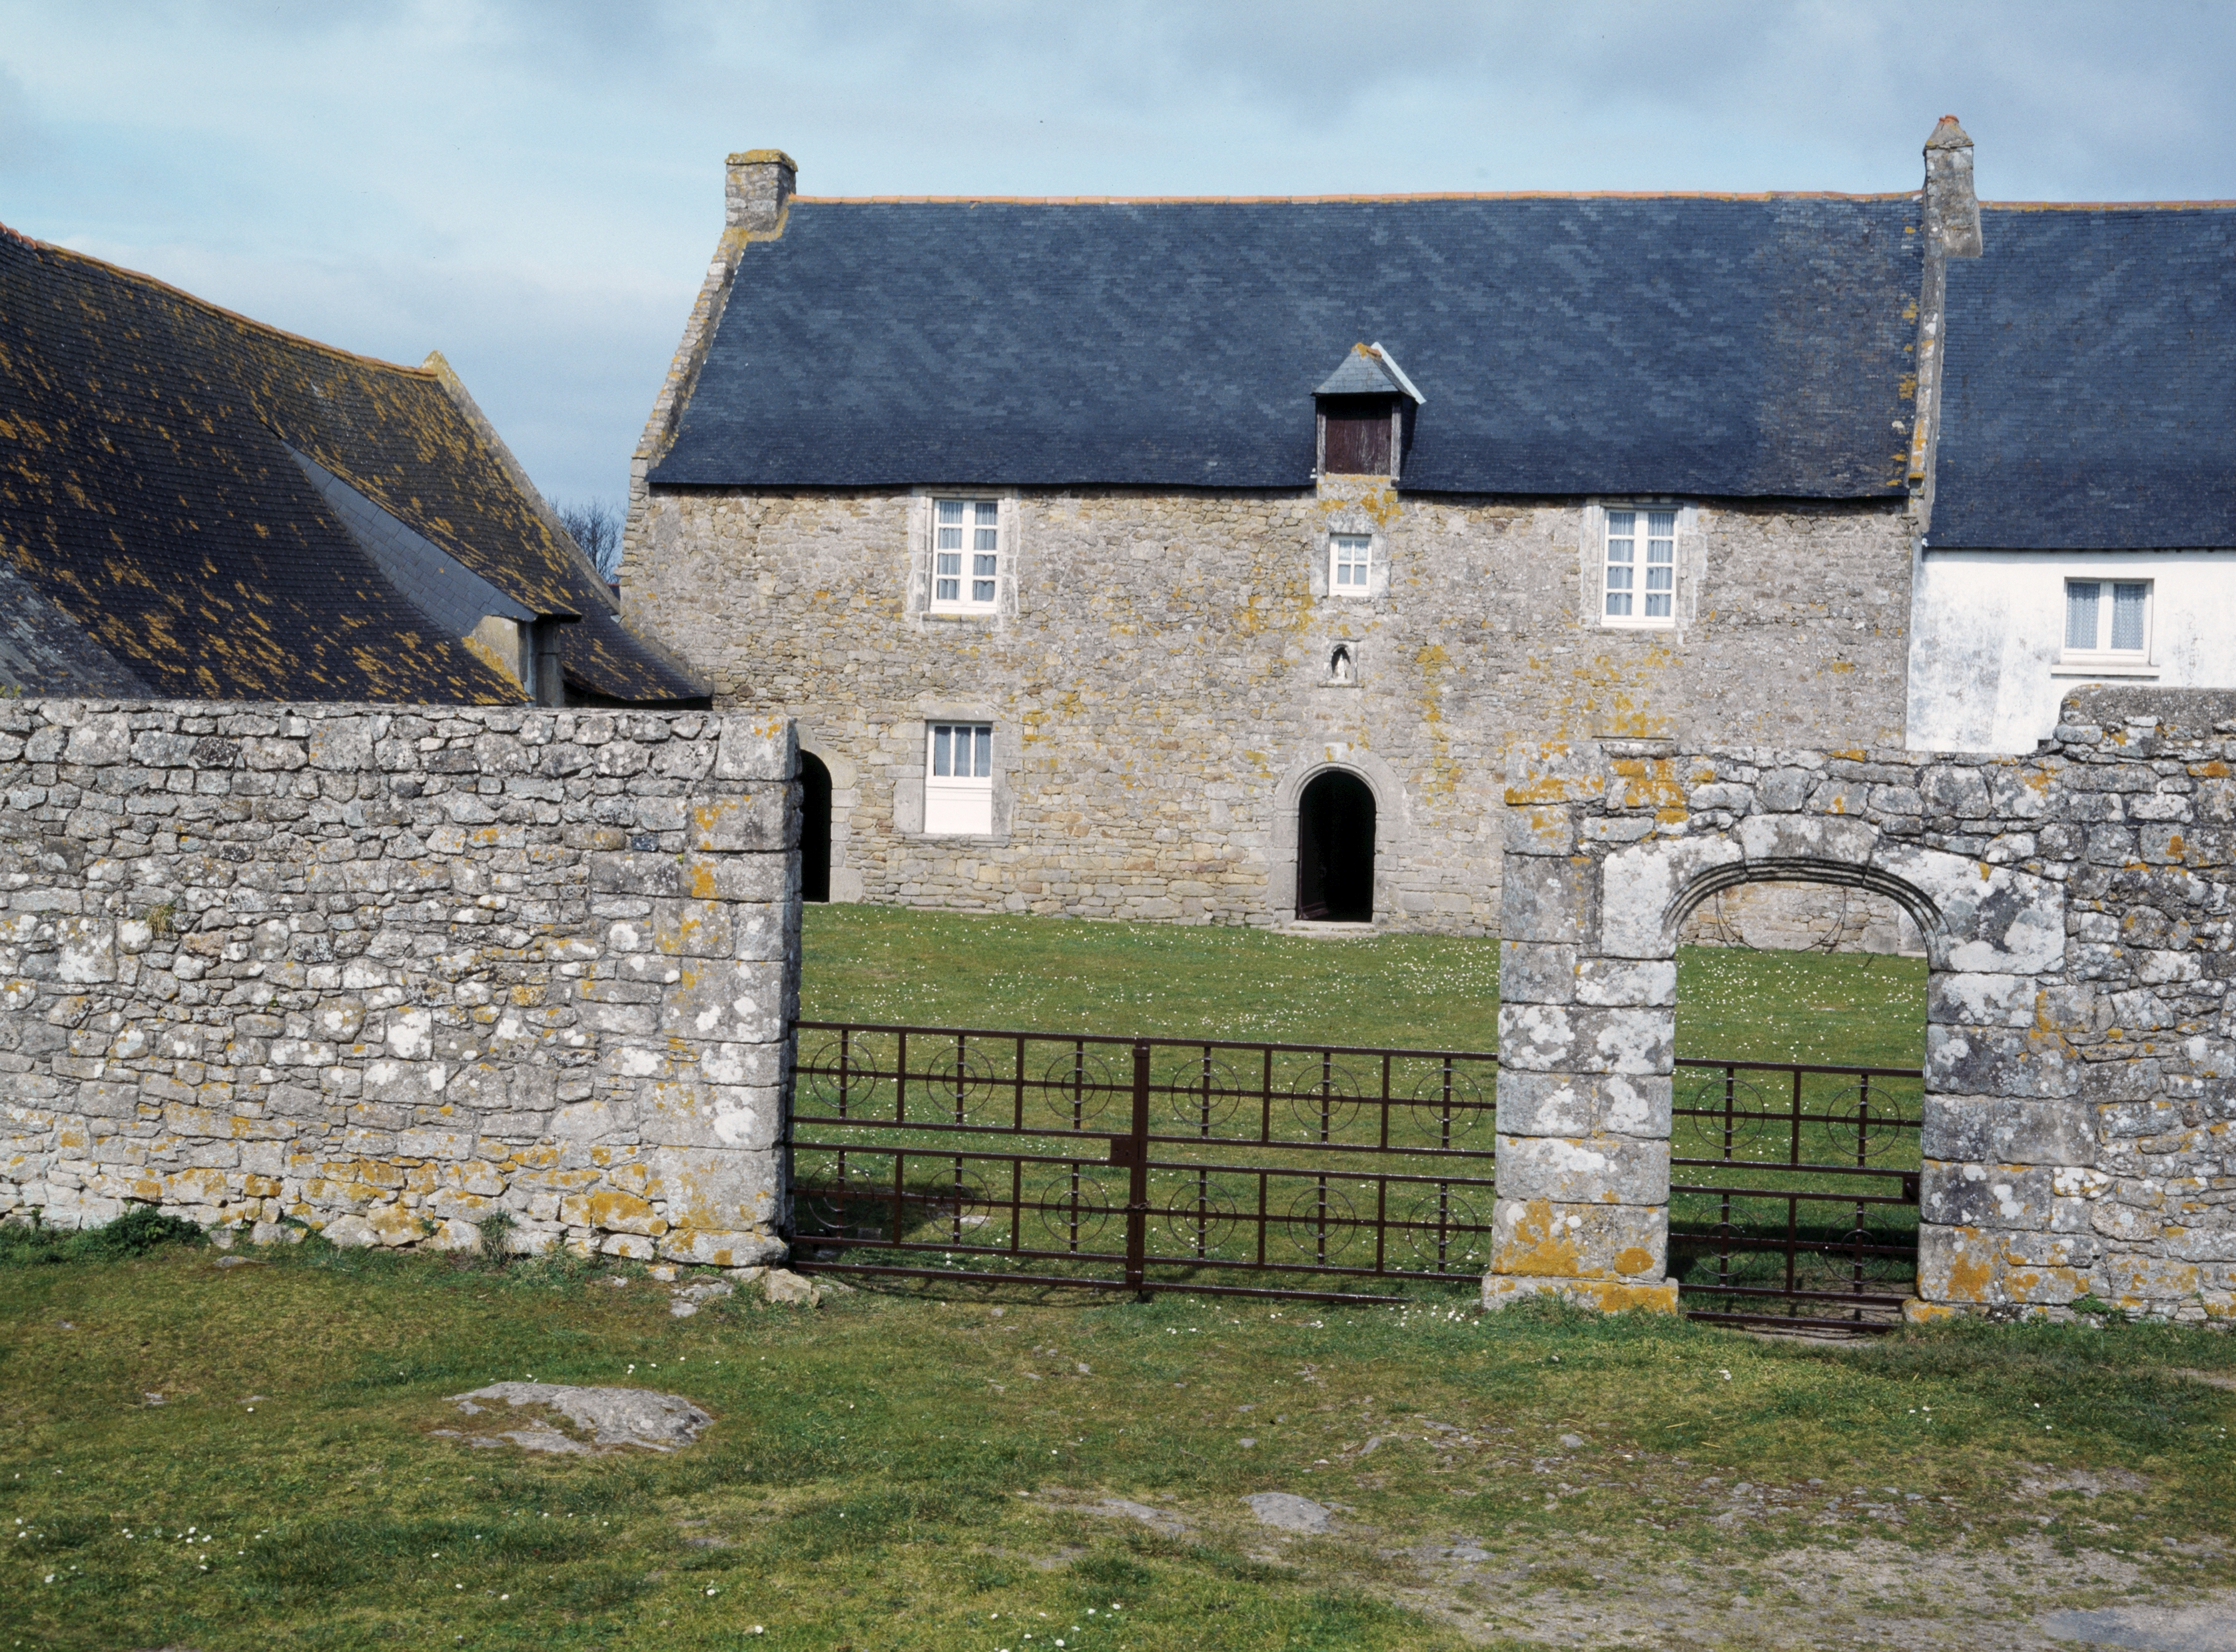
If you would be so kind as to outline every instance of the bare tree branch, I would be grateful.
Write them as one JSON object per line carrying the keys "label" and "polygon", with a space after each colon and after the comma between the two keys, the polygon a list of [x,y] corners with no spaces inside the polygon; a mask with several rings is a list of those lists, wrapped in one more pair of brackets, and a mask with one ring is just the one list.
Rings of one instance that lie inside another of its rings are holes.
{"label": "bare tree branch", "polygon": [[589,499],[554,504],[559,519],[594,564],[601,577],[610,582],[617,577],[620,568],[624,518],[621,511],[606,499]]}

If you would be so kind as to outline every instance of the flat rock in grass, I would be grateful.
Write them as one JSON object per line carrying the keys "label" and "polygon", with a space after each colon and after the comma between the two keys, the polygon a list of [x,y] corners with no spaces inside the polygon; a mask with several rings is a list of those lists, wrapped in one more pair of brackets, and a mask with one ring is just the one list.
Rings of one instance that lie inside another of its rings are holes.
{"label": "flat rock in grass", "polygon": [[773,1304],[819,1306],[822,1294],[816,1281],[786,1269],[771,1268],[763,1277],[760,1282],[765,1299]]}
{"label": "flat rock in grass", "polygon": [[670,1313],[674,1317],[691,1317],[707,1302],[733,1295],[736,1287],[727,1280],[710,1280],[677,1287],[672,1293]]}
{"label": "flat rock in grass", "polygon": [[2123,1606],[2092,1610],[2071,1609],[2049,1614],[2039,1620],[2040,1627],[2053,1638],[2104,1647],[2149,1649],[2154,1652],[2236,1652],[2236,1601],[2225,1597],[2218,1603],[2174,1608]]}
{"label": "flat rock in grass", "polygon": [[1279,1530],[1295,1532],[1322,1533],[1330,1530],[1332,1512],[1326,1506],[1292,1494],[1269,1491],[1242,1498],[1259,1524]]}
{"label": "flat rock in grass", "polygon": [[1095,1502],[1070,1504],[1070,1511],[1089,1516],[1134,1520],[1164,1536],[1178,1537],[1188,1534],[1189,1525],[1175,1513],[1123,1498],[1109,1497]]}
{"label": "flat rock in grass", "polygon": [[468,1415],[487,1415],[499,1402],[512,1409],[537,1406],[557,1413],[575,1425],[579,1434],[563,1432],[542,1417],[532,1417],[526,1427],[486,1435],[470,1435],[454,1431],[434,1431],[440,1435],[487,1446],[507,1441],[529,1450],[563,1454],[591,1454],[634,1447],[667,1452],[691,1445],[714,1418],[684,1397],[631,1388],[578,1386],[510,1380],[450,1398]]}

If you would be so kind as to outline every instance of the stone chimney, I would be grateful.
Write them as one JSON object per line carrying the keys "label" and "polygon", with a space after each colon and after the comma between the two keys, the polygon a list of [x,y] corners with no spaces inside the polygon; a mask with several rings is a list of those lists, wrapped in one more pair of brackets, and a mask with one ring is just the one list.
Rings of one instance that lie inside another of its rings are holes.
{"label": "stone chimney", "polygon": [[789,155],[777,149],[759,149],[729,155],[727,161],[726,227],[760,233],[774,233],[779,227],[785,207],[796,190],[797,165]]}
{"label": "stone chimney", "polygon": [[1925,145],[1924,228],[1931,241],[1945,258],[1973,258],[1982,255],[1980,214],[1973,179],[1973,144],[1954,115],[1943,115]]}
{"label": "stone chimney", "polygon": [[1974,145],[1954,115],[1943,115],[1924,145],[1925,174],[1922,200],[1922,263],[1916,351],[1916,374],[1907,478],[1920,537],[1930,529],[1945,350],[1947,267],[1950,260],[1981,258],[1983,247],[1980,212],[1973,176]]}

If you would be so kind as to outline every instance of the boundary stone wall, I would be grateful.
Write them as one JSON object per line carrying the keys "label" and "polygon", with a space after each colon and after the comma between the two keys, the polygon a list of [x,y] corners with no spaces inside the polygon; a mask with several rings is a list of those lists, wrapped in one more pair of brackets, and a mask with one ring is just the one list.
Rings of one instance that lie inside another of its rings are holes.
{"label": "boundary stone wall", "polygon": [[2088,688],[2068,698],[2055,739],[2028,758],[1883,752],[1676,751],[1652,741],[1544,747],[1516,766],[1508,793],[1496,1224],[1487,1303],[1548,1290],[1607,1307],[1677,1306],[1666,1271],[1677,935],[1688,916],[1718,890],[1763,880],[1843,885],[1891,897],[1924,932],[1929,960],[1918,1294],[1912,1318],[1968,1310],[2059,1315],[2085,1295],[2138,1314],[2222,1323],[2236,1318],[2236,693]]}
{"label": "boundary stone wall", "polygon": [[794,734],[781,717],[634,711],[0,700],[0,1215],[90,1226],[140,1201],[272,1240],[309,1227],[343,1244],[474,1246],[489,1212],[509,1214],[514,1246],[746,1265],[782,1253],[782,1141],[799,966]]}

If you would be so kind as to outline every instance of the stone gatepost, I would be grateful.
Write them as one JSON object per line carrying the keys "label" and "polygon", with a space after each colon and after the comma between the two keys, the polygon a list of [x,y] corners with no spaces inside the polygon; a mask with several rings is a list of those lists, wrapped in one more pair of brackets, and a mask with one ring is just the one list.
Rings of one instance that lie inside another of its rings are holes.
{"label": "stone gatepost", "polygon": [[1496,1199],[1492,1265],[1483,1289],[1487,1306],[1549,1291],[1603,1309],[1675,1310],[1678,1288],[1666,1277],[1675,984],[1673,948],[1634,957],[1611,954],[1603,934],[1603,872],[1608,852],[1653,833],[1654,816],[1608,818],[1581,807],[1637,787],[1646,765],[1619,747],[1552,747],[1535,756],[1508,789],[1503,894]]}

